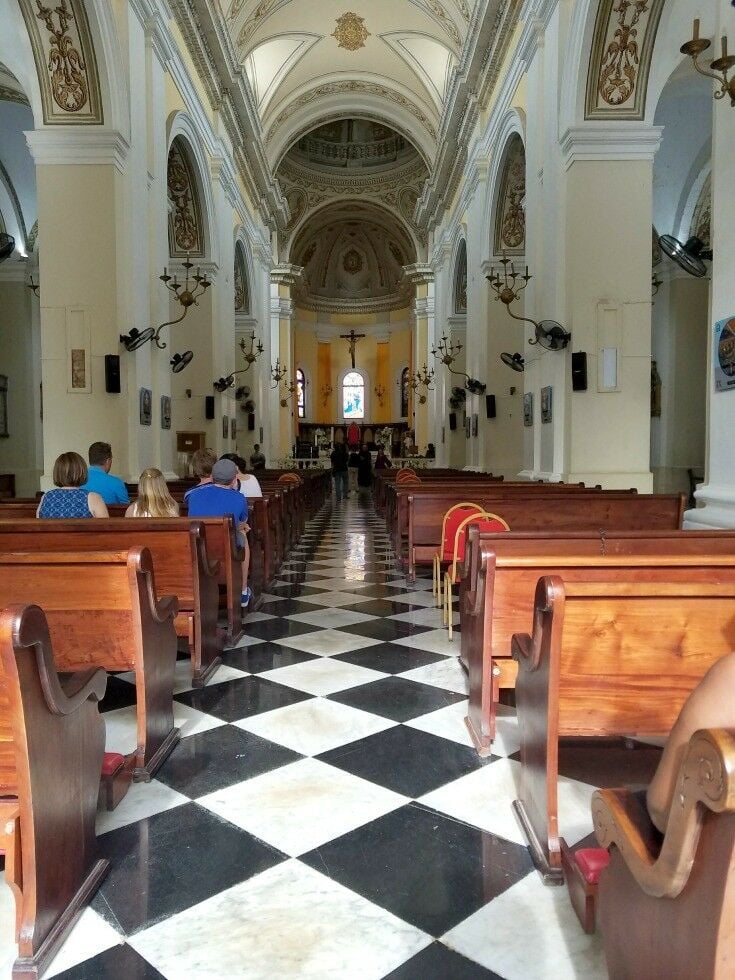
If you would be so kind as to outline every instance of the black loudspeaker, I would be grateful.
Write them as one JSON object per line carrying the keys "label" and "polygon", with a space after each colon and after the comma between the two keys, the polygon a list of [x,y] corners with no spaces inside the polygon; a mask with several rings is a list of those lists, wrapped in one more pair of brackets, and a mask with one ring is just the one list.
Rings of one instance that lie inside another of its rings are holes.
{"label": "black loudspeaker", "polygon": [[121,393],[120,370],[120,355],[110,354],[104,356],[105,374],[105,391],[108,393]]}
{"label": "black loudspeaker", "polygon": [[451,412],[449,415],[449,425],[450,431],[456,431],[457,427],[457,416],[455,412]]}
{"label": "black loudspeaker", "polygon": [[215,401],[214,396],[210,395],[211,396],[205,396],[205,418],[208,420],[213,420],[215,417]]}
{"label": "black loudspeaker", "polygon": [[496,400],[494,395],[486,395],[486,416],[488,419],[492,419],[496,417]]}
{"label": "black loudspeaker", "polygon": [[575,391],[587,391],[587,357],[586,352],[574,352],[572,355],[572,389]]}
{"label": "black loudspeaker", "polygon": [[255,413],[248,413],[248,420],[247,425],[248,431],[255,431]]}

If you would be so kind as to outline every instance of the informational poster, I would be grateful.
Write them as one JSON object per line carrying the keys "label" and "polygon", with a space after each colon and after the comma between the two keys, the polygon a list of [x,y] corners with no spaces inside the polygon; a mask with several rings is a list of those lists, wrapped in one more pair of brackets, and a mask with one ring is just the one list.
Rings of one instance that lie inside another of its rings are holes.
{"label": "informational poster", "polygon": [[716,322],[714,329],[714,345],[713,356],[715,391],[721,391],[735,389],[735,316],[731,316]]}

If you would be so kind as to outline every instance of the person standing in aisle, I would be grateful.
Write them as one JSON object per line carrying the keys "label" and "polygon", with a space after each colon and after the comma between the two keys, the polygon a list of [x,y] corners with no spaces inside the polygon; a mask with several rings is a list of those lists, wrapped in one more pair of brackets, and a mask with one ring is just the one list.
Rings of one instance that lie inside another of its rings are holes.
{"label": "person standing in aisle", "polygon": [[347,449],[343,442],[335,445],[330,456],[336,498],[337,502],[347,497],[348,493],[348,456]]}

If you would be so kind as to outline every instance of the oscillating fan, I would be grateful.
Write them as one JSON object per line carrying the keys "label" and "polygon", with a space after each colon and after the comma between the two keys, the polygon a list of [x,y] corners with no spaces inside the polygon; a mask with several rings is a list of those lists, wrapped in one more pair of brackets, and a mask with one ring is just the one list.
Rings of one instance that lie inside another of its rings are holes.
{"label": "oscillating fan", "polygon": [[248,386],[242,385],[236,389],[235,396],[238,401],[244,398],[248,398],[252,392]]}
{"label": "oscillating fan", "polygon": [[690,237],[685,244],[670,235],[662,235],[659,239],[659,243],[663,251],[681,268],[689,274],[700,279],[706,275],[707,269],[703,260],[712,260],[713,255],[712,248],[708,249],[702,240],[695,236]]}
{"label": "oscillating fan", "polygon": [[4,232],[0,234],[0,262],[5,261],[13,253],[15,246],[15,241],[14,237]]}
{"label": "oscillating fan", "polygon": [[138,349],[151,340],[155,334],[155,329],[148,327],[139,332],[136,328],[131,329],[129,335],[120,335],[120,341],[124,346],[127,351],[131,352]]}
{"label": "oscillating fan", "polygon": [[175,353],[170,361],[173,373],[177,374],[184,370],[192,360],[194,356],[192,350],[186,350],[183,354]]}
{"label": "oscillating fan", "polygon": [[558,322],[551,320],[544,320],[536,324],[535,329],[535,339],[528,342],[532,345],[537,344],[548,350],[561,350],[566,348],[571,338],[571,334],[562,327]]}
{"label": "oscillating fan", "polygon": [[524,359],[520,353],[511,354],[506,352],[501,353],[501,361],[513,370],[520,373],[524,372]]}
{"label": "oscillating fan", "polygon": [[222,393],[229,388],[234,386],[234,376],[231,375],[226,377],[221,377],[213,382],[213,386],[218,392]]}
{"label": "oscillating fan", "polygon": [[459,409],[466,400],[466,389],[456,386],[452,388],[451,395],[449,399],[449,407],[455,410]]}

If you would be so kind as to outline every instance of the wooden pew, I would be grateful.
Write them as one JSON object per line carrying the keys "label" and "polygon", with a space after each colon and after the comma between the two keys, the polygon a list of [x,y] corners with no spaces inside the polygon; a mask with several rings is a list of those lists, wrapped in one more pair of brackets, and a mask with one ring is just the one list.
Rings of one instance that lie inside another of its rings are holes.
{"label": "wooden pew", "polygon": [[593,795],[592,810],[596,833],[601,845],[610,849],[610,862],[600,875],[598,904],[609,976],[642,980],[691,980],[695,978],[732,978],[735,959],[735,761],[735,730],[711,729],[697,731],[691,738],[681,764],[675,798],[665,835],[659,835],[641,803],[626,790],[601,790]]}
{"label": "wooden pew", "polygon": [[557,575],[540,577],[536,590],[532,633],[515,633],[512,642],[513,656],[519,663],[516,698],[521,748],[520,796],[513,805],[529,843],[533,860],[546,879],[562,881],[558,808],[558,745],[560,737],[633,736],[667,736],[688,695],[715,661],[735,649],[735,556],[607,558],[588,568],[586,579],[565,582]]}
{"label": "wooden pew", "polygon": [[[675,530],[681,528],[686,499],[684,495],[640,495],[622,492],[590,491],[572,492],[550,489],[544,493],[529,494],[522,489],[505,490],[477,495],[472,499],[486,510],[502,517],[513,531],[556,531]],[[442,515],[458,499],[451,495],[408,495],[408,573],[411,580],[415,579],[416,563],[430,563],[440,544]]]}
{"label": "wooden pew", "polygon": [[536,586],[542,575],[559,575],[566,581],[584,581],[590,569],[621,556],[627,559],[708,555],[735,555],[735,532],[719,531],[627,532],[528,533],[480,534],[477,527],[469,525],[460,592],[461,642],[461,660],[469,675],[469,698],[466,724],[480,756],[490,755],[495,734],[495,711],[500,689],[515,687],[517,664],[510,655],[513,633],[528,631],[531,627]]}
{"label": "wooden pew", "polygon": [[112,671],[135,671],[137,707],[137,747],[127,760],[136,781],[149,781],[179,741],[180,734],[173,721],[173,690],[176,647],[174,624],[178,601],[170,595],[157,599],[150,551],[144,548],[133,548],[124,552],[44,552],[0,554],[0,605],[35,602],[43,606],[51,636],[57,668],[63,671],[79,671],[93,666]]}
{"label": "wooden pew", "polygon": [[[118,551],[135,547],[147,547],[151,553],[156,585],[160,595],[175,595],[178,600],[178,613],[174,623],[177,635],[186,639],[190,650],[194,687],[201,687],[213,676],[220,664],[223,641],[217,630],[219,564],[211,560],[210,543],[203,520],[190,520],[185,518],[141,519],[116,517],[108,520],[46,520],[0,521],[0,554],[19,551]],[[209,531],[212,541],[216,540],[216,533]]]}
{"label": "wooden pew", "polygon": [[105,692],[106,675],[96,668],[60,681],[57,675],[48,627],[42,610],[36,606],[13,606],[0,611],[0,850],[5,852],[5,874],[16,901],[16,936],[20,950],[12,971],[13,980],[40,976],[56,954],[108,870],[110,862],[98,858],[95,823],[100,773],[104,749],[104,724],[97,707]]}

